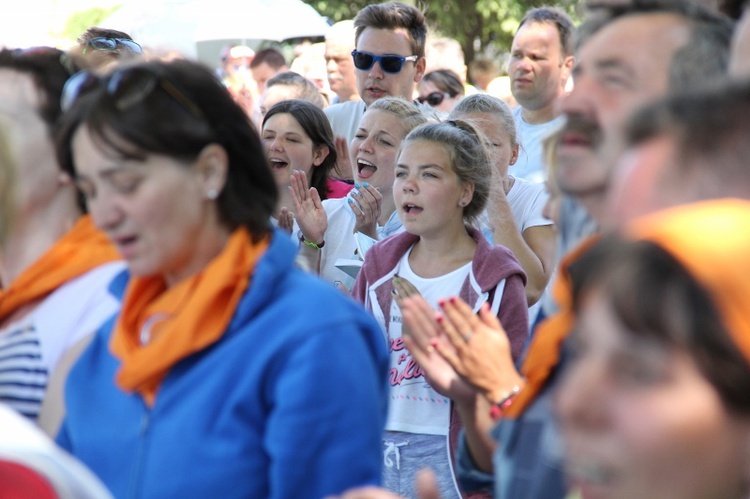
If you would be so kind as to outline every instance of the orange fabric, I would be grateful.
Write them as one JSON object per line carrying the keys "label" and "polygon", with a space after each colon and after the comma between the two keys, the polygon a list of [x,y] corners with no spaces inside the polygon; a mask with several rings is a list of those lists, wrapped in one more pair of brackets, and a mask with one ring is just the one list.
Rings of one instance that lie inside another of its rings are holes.
{"label": "orange fabric", "polygon": [[526,385],[514,398],[512,403],[503,413],[504,417],[517,418],[534,399],[543,388],[551,372],[558,365],[562,343],[572,331],[575,322],[575,318],[572,308],[571,283],[567,271],[568,266],[586,252],[599,240],[601,236],[595,235],[586,239],[563,259],[559,267],[559,272],[553,288],[553,296],[558,306],[558,312],[540,324],[530,345],[521,369],[521,374],[526,380]]}
{"label": "orange fabric", "polygon": [[[268,247],[268,238],[254,245],[246,229],[240,228],[233,232],[221,253],[197,274],[168,289],[161,276],[132,278],[126,290],[121,312],[110,342],[110,351],[123,363],[116,377],[117,385],[124,390],[139,392],[151,407],[154,402],[159,386],[171,367],[184,358],[218,341],[228,326],[238,304],[248,286],[251,274],[257,262]],[[140,338],[143,330],[150,330],[150,341],[142,346]]]}
{"label": "orange fabric", "polygon": [[662,211],[635,221],[626,234],[632,238],[653,241],[675,257],[712,297],[726,327],[733,340],[745,357],[750,363],[750,202],[737,199],[722,199],[691,204]]}
{"label": "orange fabric", "polygon": [[73,228],[60,238],[49,250],[11,282],[7,289],[0,290],[0,320],[4,319],[21,307],[43,298],[65,283],[100,265],[120,259],[119,254],[103,233],[95,228],[89,216],[82,216]]}
{"label": "orange fabric", "polygon": [[[652,241],[671,253],[711,295],[733,340],[745,357],[750,363],[750,202],[736,199],[721,199],[680,206],[642,217],[630,224],[624,233],[628,239]],[[569,265],[583,254],[599,239],[597,235],[583,243],[563,260],[554,290],[554,296],[559,306],[559,312],[540,325],[522,366],[522,374],[527,380],[527,384],[504,413],[506,417],[517,418],[534,399],[544,386],[551,372],[558,363],[561,345],[573,329],[575,318],[572,310],[570,282],[566,270]]]}

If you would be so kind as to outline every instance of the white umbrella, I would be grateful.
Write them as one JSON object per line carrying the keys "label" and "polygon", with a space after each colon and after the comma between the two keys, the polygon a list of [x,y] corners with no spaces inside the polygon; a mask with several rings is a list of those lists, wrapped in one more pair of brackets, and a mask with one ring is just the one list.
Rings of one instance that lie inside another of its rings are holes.
{"label": "white umbrella", "polygon": [[[328,22],[309,5],[299,0],[244,0],[240,2],[233,0],[228,1],[234,8],[227,9],[220,23],[203,18],[216,8],[217,0],[192,0],[194,14],[201,20],[198,24],[195,36],[196,41],[203,41],[229,39],[245,39],[281,41],[293,38],[324,36],[329,26]],[[218,0],[220,5],[224,0]]]}
{"label": "white umbrella", "polygon": [[99,26],[125,31],[144,47],[163,50],[176,50],[188,57],[198,58],[197,43],[206,41],[265,40],[281,41],[293,38],[324,36],[329,24],[312,7],[299,0],[159,0],[149,2],[145,0],[130,0],[102,22]]}

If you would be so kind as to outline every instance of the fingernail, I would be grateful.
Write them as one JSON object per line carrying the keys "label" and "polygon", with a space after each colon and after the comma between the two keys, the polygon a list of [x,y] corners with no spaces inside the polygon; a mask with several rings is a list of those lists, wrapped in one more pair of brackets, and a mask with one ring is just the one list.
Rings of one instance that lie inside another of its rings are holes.
{"label": "fingernail", "polygon": [[369,183],[365,182],[364,185],[364,187],[368,187],[370,186]]}
{"label": "fingernail", "polygon": [[455,304],[457,303],[457,299],[454,295],[454,297],[451,297],[449,300],[451,304]]}
{"label": "fingernail", "polygon": [[396,275],[393,279],[394,284],[395,283],[398,283],[399,281],[398,275],[397,277]]}
{"label": "fingernail", "polygon": [[355,182],[355,184],[354,184],[356,188],[360,188],[361,187],[359,183]]}
{"label": "fingernail", "polygon": [[433,340],[432,342],[431,340],[430,346],[434,348],[437,348],[438,344],[438,342],[437,340]]}
{"label": "fingernail", "polygon": [[441,324],[443,323],[444,319],[443,315],[437,314],[436,317],[437,322]]}
{"label": "fingernail", "polygon": [[439,299],[438,302],[439,306],[444,307],[447,302],[445,299]]}

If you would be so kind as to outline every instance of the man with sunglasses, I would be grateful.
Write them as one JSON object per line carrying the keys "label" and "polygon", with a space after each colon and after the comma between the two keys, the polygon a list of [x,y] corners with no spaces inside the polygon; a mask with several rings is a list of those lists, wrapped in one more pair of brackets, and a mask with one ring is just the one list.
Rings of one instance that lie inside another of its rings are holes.
{"label": "man with sunglasses", "polygon": [[77,39],[78,45],[71,49],[71,53],[85,58],[87,66],[93,69],[103,71],[123,60],[142,57],[143,53],[142,47],[136,42],[127,33],[115,30],[96,27],[90,27]]}
{"label": "man with sunglasses", "polygon": [[[424,76],[426,64],[425,51],[427,28],[424,14],[416,7],[398,2],[387,2],[367,6],[358,13],[354,20],[355,32],[355,50],[351,52],[355,68],[357,90],[362,100],[337,104],[325,109],[335,135],[340,159],[348,159],[348,144],[354,138],[361,118],[367,106],[385,96],[400,97],[412,102],[415,86]],[[429,106],[414,102],[428,117],[439,117],[438,113]],[[346,178],[352,178],[348,168],[337,165],[337,175]]]}

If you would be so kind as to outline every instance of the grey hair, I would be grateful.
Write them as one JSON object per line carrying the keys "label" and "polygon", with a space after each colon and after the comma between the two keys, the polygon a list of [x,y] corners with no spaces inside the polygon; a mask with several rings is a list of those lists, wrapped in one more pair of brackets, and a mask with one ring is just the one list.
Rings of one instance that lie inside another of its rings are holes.
{"label": "grey hair", "polygon": [[311,81],[305,77],[293,71],[284,71],[275,75],[266,82],[266,88],[281,85],[294,88],[297,92],[294,98],[310,102],[320,109],[326,108],[326,103],[317,86]]}
{"label": "grey hair", "polygon": [[491,95],[478,93],[469,96],[459,101],[451,112],[449,118],[453,119],[470,117],[472,115],[481,113],[492,114],[498,117],[498,120],[511,139],[511,146],[514,148],[519,145],[517,129],[511,110],[505,102],[498,98]]}

